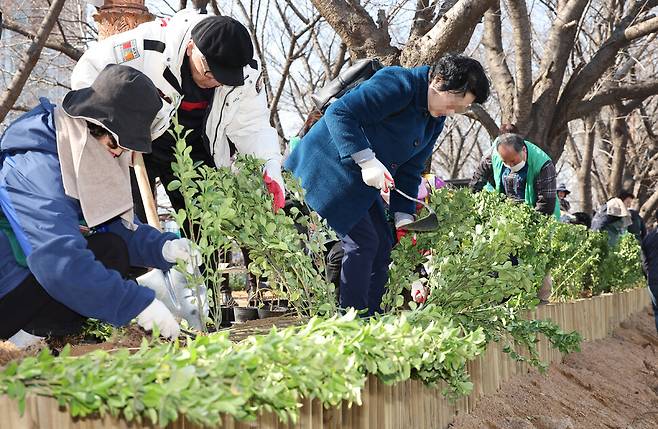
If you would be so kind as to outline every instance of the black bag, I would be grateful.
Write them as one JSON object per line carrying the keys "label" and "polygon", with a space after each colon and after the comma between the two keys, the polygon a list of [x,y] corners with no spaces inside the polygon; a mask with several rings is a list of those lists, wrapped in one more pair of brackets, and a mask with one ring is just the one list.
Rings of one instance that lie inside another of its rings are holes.
{"label": "black bag", "polygon": [[357,86],[371,77],[379,70],[384,67],[378,59],[362,59],[357,61],[324,86],[315,93],[310,96],[317,110],[323,113],[333,102]]}
{"label": "black bag", "polygon": [[313,110],[308,114],[304,124],[297,134],[297,137],[303,138],[310,129],[323,115],[325,111],[333,102],[371,77],[384,66],[376,59],[363,59],[357,61],[324,86],[310,96],[315,106]]}

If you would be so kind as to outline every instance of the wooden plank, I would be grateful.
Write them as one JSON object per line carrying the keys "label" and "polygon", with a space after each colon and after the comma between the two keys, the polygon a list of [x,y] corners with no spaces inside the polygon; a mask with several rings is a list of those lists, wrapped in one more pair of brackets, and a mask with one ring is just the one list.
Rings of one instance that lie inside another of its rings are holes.
{"label": "wooden plank", "polygon": [[[304,400],[299,422],[295,425],[280,423],[274,413],[261,414],[256,422],[237,422],[229,416],[222,416],[223,428],[234,429],[258,428],[262,429],[289,428],[294,427],[306,429],[331,428],[353,428],[374,429],[397,428],[444,428],[452,422],[456,414],[467,412],[475,406],[483,394],[493,393],[517,373],[527,370],[527,366],[514,363],[502,350],[502,344],[492,343],[484,354],[467,365],[474,385],[474,391],[470,397],[461,399],[452,405],[440,393],[445,384],[441,382],[437,389],[428,389],[420,381],[410,380],[391,386],[385,386],[374,376],[369,376],[362,394],[363,405],[348,407],[345,402],[339,407],[325,409],[319,401]],[[552,320],[566,331],[577,330],[587,339],[600,339],[605,337],[622,322],[640,311],[644,311],[650,303],[648,295],[644,288],[563,303],[552,304],[540,307],[535,313],[530,312],[525,317]],[[91,429],[102,428],[131,429],[139,426],[107,416],[103,418],[72,420],[67,409],[58,409],[56,401],[50,398],[29,396],[26,402],[26,416],[19,417],[16,402],[6,397],[0,397],[0,426],[15,429]],[[556,350],[550,349],[547,340],[543,338],[539,348],[543,359],[558,362],[563,358]],[[198,429],[198,427],[182,419],[169,425],[167,429]]]}
{"label": "wooden plank", "polygon": [[311,429],[321,429],[323,426],[323,407],[321,402],[317,399],[313,399],[311,402],[312,417],[311,418]]}

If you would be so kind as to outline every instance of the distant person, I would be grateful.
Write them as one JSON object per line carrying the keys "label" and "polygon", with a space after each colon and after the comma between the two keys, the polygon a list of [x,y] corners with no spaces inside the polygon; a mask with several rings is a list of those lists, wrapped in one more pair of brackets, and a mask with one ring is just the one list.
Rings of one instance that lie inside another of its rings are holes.
{"label": "distant person", "polygon": [[[473,191],[480,191],[486,186],[516,202],[524,203],[534,208],[537,212],[560,219],[560,209],[557,201],[556,186],[556,172],[554,164],[549,155],[532,143],[515,133],[506,133],[501,135],[494,140],[492,153],[482,159],[469,185]],[[552,277],[547,270],[537,294],[541,305],[548,303],[552,292]],[[501,127],[503,131],[517,130],[511,123]],[[510,258],[513,264],[518,263],[514,254]]]}
{"label": "distant person", "polygon": [[631,217],[631,223],[628,227],[627,230],[635,236],[638,241],[640,241],[645,237],[647,232],[645,223],[639,212],[632,207],[633,203],[635,199],[635,195],[631,191],[624,190],[619,194],[618,198],[621,199],[628,210]]}
{"label": "distant person", "polygon": [[525,203],[539,212],[546,215],[552,215],[558,220],[560,216],[560,208],[557,202],[556,185],[556,172],[554,164],[550,157],[541,149],[517,134],[507,133],[499,136],[494,142],[494,151],[482,159],[469,185],[475,192],[480,191],[488,184],[497,192],[504,194],[514,201]]}
{"label": "distant person", "polygon": [[566,198],[571,192],[567,188],[565,183],[561,183],[556,190],[561,212],[564,213],[569,213],[571,208],[571,204]]}
{"label": "distant person", "polygon": [[619,242],[620,237],[627,232],[628,226],[632,224],[631,216],[624,202],[619,198],[613,198],[601,206],[595,215],[592,221],[592,229],[596,231],[605,231],[608,235],[608,245],[613,246]]}

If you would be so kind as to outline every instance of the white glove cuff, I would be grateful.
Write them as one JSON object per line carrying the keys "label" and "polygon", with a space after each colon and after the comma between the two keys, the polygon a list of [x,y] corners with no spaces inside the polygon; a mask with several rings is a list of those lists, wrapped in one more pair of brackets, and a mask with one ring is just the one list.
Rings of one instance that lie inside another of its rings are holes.
{"label": "white glove cuff", "polygon": [[395,212],[394,216],[395,226],[397,228],[403,227],[403,226],[413,222],[415,219],[413,215],[407,213],[399,212]]}

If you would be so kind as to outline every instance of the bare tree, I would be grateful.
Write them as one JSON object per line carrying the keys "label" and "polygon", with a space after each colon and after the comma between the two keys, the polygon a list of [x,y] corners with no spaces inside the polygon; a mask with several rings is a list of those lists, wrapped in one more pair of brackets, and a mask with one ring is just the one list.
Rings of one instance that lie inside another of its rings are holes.
{"label": "bare tree", "polygon": [[0,123],[5,117],[18,98],[34,67],[39,59],[42,50],[50,33],[55,25],[58,17],[64,5],[64,0],[54,0],[49,9],[40,26],[35,38],[26,51],[23,56],[19,70],[15,75],[10,84],[5,90],[0,98]]}

